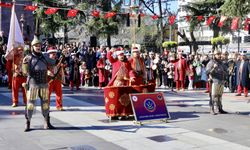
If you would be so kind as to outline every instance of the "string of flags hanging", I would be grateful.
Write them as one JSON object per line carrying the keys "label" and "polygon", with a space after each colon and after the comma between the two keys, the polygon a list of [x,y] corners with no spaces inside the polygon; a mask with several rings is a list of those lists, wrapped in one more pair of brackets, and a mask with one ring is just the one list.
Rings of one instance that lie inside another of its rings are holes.
{"label": "string of flags hanging", "polygon": [[[20,4],[16,4],[16,5],[23,6],[25,11],[36,11],[39,7],[43,7],[47,9],[43,12],[47,15],[51,15],[55,14],[61,9],[68,10],[67,17],[71,18],[76,17],[78,12],[82,10],[74,9],[61,8],[53,7],[37,6]],[[191,19],[197,19],[197,21],[202,22],[206,21],[206,25],[210,26],[217,17],[221,18],[220,19],[218,24],[217,25],[218,27],[222,27],[226,24],[224,23],[230,18],[226,16],[213,16],[215,15],[207,16],[198,15],[200,16],[194,16],[186,15],[188,16],[181,17],[180,20],[183,19],[181,20],[185,19],[188,23],[189,21],[190,23]],[[101,12],[98,10],[93,10],[90,15],[97,18],[103,17],[108,19],[111,18],[115,17],[117,15],[126,15],[129,13],[119,13],[111,11],[109,12],[102,12],[103,16],[101,16]],[[155,14],[154,15],[150,15],[150,17],[154,20],[162,19],[163,18],[167,17],[168,23],[169,25],[173,25],[177,20],[176,19],[176,15],[165,16],[161,17]],[[232,20],[231,24],[231,30],[235,31],[236,30],[239,28],[239,23],[241,19],[239,17],[235,17],[230,19]],[[246,32],[249,28],[250,24],[250,18],[245,18],[245,20],[243,23],[243,28]],[[11,3],[0,2],[0,7],[2,7],[11,8],[13,4]],[[138,14],[140,17],[144,17],[147,15],[141,12]],[[133,17],[136,15],[134,14],[129,14],[129,17]]]}

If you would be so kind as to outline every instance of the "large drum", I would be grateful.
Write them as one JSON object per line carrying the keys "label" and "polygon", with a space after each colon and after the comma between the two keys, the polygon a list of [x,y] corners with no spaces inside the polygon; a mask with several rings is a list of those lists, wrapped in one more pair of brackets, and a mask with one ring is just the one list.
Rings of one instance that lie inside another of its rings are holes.
{"label": "large drum", "polygon": [[148,84],[150,85],[132,86],[123,86],[119,87],[109,86],[104,88],[104,99],[105,103],[106,115],[109,117],[116,117],[133,115],[133,112],[131,104],[129,97],[129,94],[132,93],[152,92],[156,91],[155,90],[155,84]]}

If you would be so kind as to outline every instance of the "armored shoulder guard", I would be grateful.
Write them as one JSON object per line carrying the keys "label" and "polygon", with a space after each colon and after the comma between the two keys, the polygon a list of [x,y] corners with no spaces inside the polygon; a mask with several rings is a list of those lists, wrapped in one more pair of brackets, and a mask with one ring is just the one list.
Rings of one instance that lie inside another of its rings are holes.
{"label": "armored shoulder guard", "polygon": [[30,61],[32,57],[31,55],[26,55],[28,56],[25,56],[23,60],[23,64],[28,64]]}

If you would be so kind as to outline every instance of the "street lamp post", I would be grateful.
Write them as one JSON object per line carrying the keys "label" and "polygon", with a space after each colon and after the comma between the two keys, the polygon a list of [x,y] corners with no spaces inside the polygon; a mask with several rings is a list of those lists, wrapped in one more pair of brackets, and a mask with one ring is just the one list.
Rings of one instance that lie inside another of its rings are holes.
{"label": "street lamp post", "polygon": [[238,29],[238,37],[237,41],[238,45],[238,52],[240,52],[240,29]]}
{"label": "street lamp post", "polygon": [[133,28],[132,35],[132,44],[136,44],[136,22],[138,18],[138,12],[139,4],[139,0],[131,0],[130,3],[131,18],[133,23],[132,28]]}
{"label": "street lamp post", "polygon": [[[66,23],[64,26],[64,43],[67,43],[68,41],[68,27]],[[76,5],[72,0],[70,0],[69,3],[66,4],[67,7],[71,8]],[[64,15],[66,16],[67,15],[66,12],[66,10]]]}

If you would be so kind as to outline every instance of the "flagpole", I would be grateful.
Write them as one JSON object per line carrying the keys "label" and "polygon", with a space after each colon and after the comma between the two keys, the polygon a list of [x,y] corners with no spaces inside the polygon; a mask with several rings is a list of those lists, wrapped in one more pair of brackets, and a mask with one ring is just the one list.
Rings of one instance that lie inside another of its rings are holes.
{"label": "flagpole", "polygon": [[12,10],[12,14],[11,14],[13,17],[10,18],[14,20],[10,20],[13,21],[13,26],[11,30],[12,30],[13,35],[11,41],[12,39],[12,43],[14,47],[15,39],[15,20],[14,15],[15,11],[15,0],[11,1],[13,2]]}
{"label": "flagpole", "polygon": [[[11,15],[11,23],[13,20],[12,28],[9,30],[12,30],[12,37],[11,42],[12,40],[12,46],[10,47],[14,49],[15,47],[14,48],[15,44],[15,13],[14,15],[15,11],[15,0],[12,1],[13,3]],[[14,71],[15,64],[14,66],[14,59],[15,51],[13,51],[13,55],[12,68],[12,78],[14,74],[15,69]],[[13,80],[12,81],[13,83]]]}

